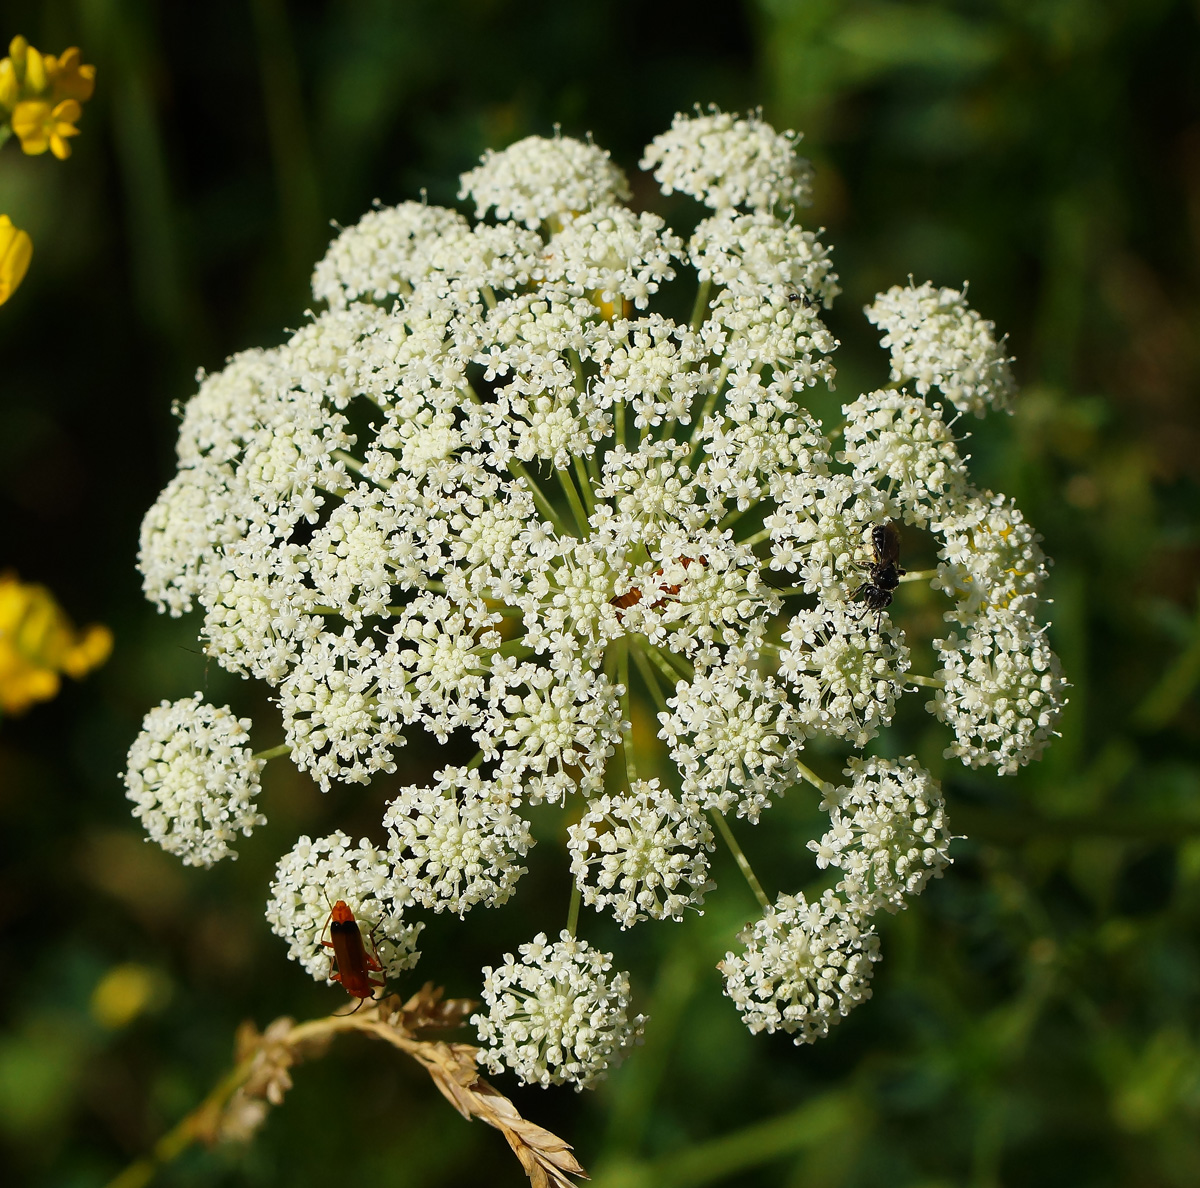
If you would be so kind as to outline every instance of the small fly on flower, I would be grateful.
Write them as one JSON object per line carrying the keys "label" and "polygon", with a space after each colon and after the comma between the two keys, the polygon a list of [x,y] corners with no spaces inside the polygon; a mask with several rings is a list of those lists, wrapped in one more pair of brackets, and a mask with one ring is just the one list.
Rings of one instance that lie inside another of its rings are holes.
{"label": "small fly on flower", "polygon": [[[386,984],[383,978],[376,979],[370,975],[374,972],[382,973],[382,966],[376,955],[368,952],[359,926],[353,912],[344,900],[339,899],[332,906],[326,926],[332,940],[320,940],[322,946],[333,950],[329,980],[340,982],[350,995],[364,1001],[373,996],[375,988],[381,988]],[[371,936],[372,948],[376,948],[373,929]]]}
{"label": "small fly on flower", "polygon": [[882,612],[891,605],[895,591],[905,570],[899,566],[900,540],[898,531],[893,523],[888,522],[871,528],[871,541],[874,559],[866,568],[866,579],[853,594],[854,600],[862,600],[870,610],[878,612],[877,631],[881,622]]}

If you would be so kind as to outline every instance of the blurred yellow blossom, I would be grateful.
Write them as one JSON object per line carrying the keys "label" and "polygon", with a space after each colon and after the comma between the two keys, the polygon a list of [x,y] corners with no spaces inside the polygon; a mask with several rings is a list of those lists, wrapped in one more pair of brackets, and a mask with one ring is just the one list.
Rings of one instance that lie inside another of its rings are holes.
{"label": "blurred yellow blossom", "polygon": [[0,575],[0,713],[20,714],[36,702],[53,698],[58,693],[61,672],[77,679],[104,662],[112,651],[112,632],[103,625],[92,625],[80,631],[76,629],[45,587],[21,583],[13,573]]}
{"label": "blurred yellow blossom", "polygon": [[[80,49],[71,46],[57,57],[41,53],[18,34],[9,44],[9,55],[0,60],[0,146],[15,133],[25,154],[38,155],[49,149],[60,161],[71,154],[70,138],[79,134],[76,125],[82,114],[81,104],[93,96],[96,67],[82,62]],[[21,283],[32,257],[32,244],[28,233],[15,227],[7,215],[0,215],[0,304],[4,303]]]}
{"label": "blurred yellow blossom", "polygon": [[23,151],[30,155],[40,154],[49,148],[58,159],[69,157],[71,150],[67,138],[78,135],[78,130],[74,125],[81,115],[81,106],[76,100],[68,99],[60,102],[53,107],[47,102],[39,100],[26,100],[19,103],[12,113],[12,129],[20,140]]}
{"label": "blurred yellow blossom", "polygon": [[32,244],[28,233],[15,227],[8,215],[0,215],[0,304],[6,302],[22,281],[29,265],[32,253]]}
{"label": "blurred yellow blossom", "polygon": [[0,61],[0,109],[11,113],[11,127],[0,127],[0,142],[13,132],[18,136],[26,153],[37,154],[49,148],[61,159],[70,154],[65,138],[78,134],[74,126],[81,114],[80,104],[91,98],[95,83],[95,66],[82,63],[80,49],[71,46],[58,56],[43,54],[18,35],[10,43],[8,56]]}
{"label": "blurred yellow blossom", "polygon": [[92,992],[89,1007],[92,1018],[103,1027],[112,1030],[123,1028],[167,997],[170,988],[166,978],[160,971],[138,963],[126,963],[112,967],[101,979]]}
{"label": "blurred yellow blossom", "polygon": [[82,64],[80,49],[71,46],[56,59],[50,56],[46,57],[46,71],[52,85],[52,100],[73,99],[84,103],[91,98],[94,90],[96,69],[94,65]]}

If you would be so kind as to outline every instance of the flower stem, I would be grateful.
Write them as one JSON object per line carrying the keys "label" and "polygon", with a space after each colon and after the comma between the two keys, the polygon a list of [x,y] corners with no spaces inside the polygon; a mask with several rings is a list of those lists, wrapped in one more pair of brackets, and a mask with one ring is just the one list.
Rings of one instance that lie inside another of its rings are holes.
{"label": "flower stem", "polygon": [[717,405],[721,393],[724,388],[730,365],[724,364],[719,372],[713,389],[709,394],[698,416],[695,420],[690,438],[694,453],[699,444],[698,439],[704,428],[705,421],[712,415]]}
{"label": "flower stem", "polygon": [[522,618],[525,612],[519,607],[509,605],[496,598],[486,597],[485,602],[489,604],[486,608],[489,614],[497,614],[509,618]]}
{"label": "flower stem", "polygon": [[945,689],[945,682],[934,678],[909,673],[904,675],[904,679],[907,683],[919,686],[937,689]]}
{"label": "flower stem", "polygon": [[572,938],[576,937],[582,895],[578,881],[572,879],[572,889],[568,913],[567,930]]}
{"label": "flower stem", "polygon": [[752,547],[768,539],[771,535],[771,529],[764,527],[763,529],[739,542],[742,546]]}
{"label": "flower stem", "polygon": [[668,683],[667,690],[673,692],[677,683],[681,678],[681,674],[671,667],[656,647],[650,646],[645,649],[646,655],[662,672]]}
{"label": "flower stem", "polygon": [[823,794],[832,788],[832,784],[828,781],[822,779],[806,765],[797,761],[797,769],[802,778]]}
{"label": "flower stem", "polygon": [[334,450],[331,455],[335,460],[343,462],[347,468],[360,475],[363,475],[364,464],[352,455],[343,450]]}
{"label": "flower stem", "polygon": [[724,531],[730,529],[746,514],[758,506],[758,499],[749,504],[746,508],[742,509],[735,507],[722,518],[717,526],[719,531]]}
{"label": "flower stem", "polygon": [[690,681],[695,675],[694,667],[683,657],[673,652],[669,649],[661,649],[653,646],[648,648],[649,654],[660,662],[660,666],[671,678],[673,683],[681,678]]}
{"label": "flower stem", "polygon": [[290,754],[291,750],[290,744],[282,743],[272,748],[261,751],[254,754],[252,758],[265,762]]}
{"label": "flower stem", "polygon": [[563,470],[556,470],[559,481],[569,503],[581,536],[586,536],[588,532],[588,519],[575,484],[572,479],[569,471]]}
{"label": "flower stem", "polygon": [[590,478],[587,469],[583,456],[577,455],[573,459],[575,472],[579,482],[579,486],[589,515],[595,510],[595,499]]}
{"label": "flower stem", "polygon": [[690,320],[690,325],[693,330],[697,330],[703,321],[708,308],[708,301],[711,288],[711,278],[700,282]]}
{"label": "flower stem", "polygon": [[523,482],[529,490],[539,510],[554,526],[561,536],[568,534],[562,519],[536,482],[521,463],[514,458],[509,460],[508,469],[512,474]]}
{"label": "flower stem", "polygon": [[504,642],[494,653],[507,657],[515,657],[519,659],[523,659],[535,654],[535,649],[524,642],[524,636],[519,636]]}
{"label": "flower stem", "polygon": [[710,815],[734,857],[750,888],[765,911],[771,906],[761,884],[755,875],[744,853],[734,837],[724,815],[715,810],[710,810]]}
{"label": "flower stem", "polygon": [[641,647],[636,647],[633,653],[633,657],[641,675],[650,692],[652,697],[660,710],[666,710],[665,695],[659,682],[658,677]]}
{"label": "flower stem", "polygon": [[902,583],[928,580],[938,575],[938,570],[916,570],[914,571],[907,571],[898,579]]}
{"label": "flower stem", "polygon": [[619,642],[617,678],[623,689],[620,699],[622,750],[627,782],[631,789],[637,778],[633,747],[630,686],[629,675],[629,641],[627,636]]}

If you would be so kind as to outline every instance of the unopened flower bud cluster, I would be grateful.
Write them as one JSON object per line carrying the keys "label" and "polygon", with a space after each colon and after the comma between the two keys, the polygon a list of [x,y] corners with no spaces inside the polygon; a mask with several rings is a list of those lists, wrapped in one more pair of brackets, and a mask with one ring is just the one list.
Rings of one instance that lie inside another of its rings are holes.
{"label": "unopened flower bud cluster", "polygon": [[[326,306],[280,347],[237,355],[183,406],[176,475],[145,518],[139,559],[147,597],[175,616],[199,607],[205,650],[229,670],[267,682],[280,709],[290,759],[322,786],[375,783],[389,798],[375,841],[303,837],[280,864],[267,917],[315,978],[332,973],[321,939],[330,899],[342,899],[375,937],[389,975],[414,962],[418,911],[457,913],[509,900],[531,854],[527,807],[547,802],[570,813],[569,858],[579,900],[627,926],[681,916],[714,890],[708,855],[733,818],[753,824],[802,780],[822,786],[831,831],[814,846],[818,866],[842,876],[817,902],[783,894],[723,962],[728,991],[750,1026],[812,1040],[866,996],[879,949],[871,915],[897,909],[947,866],[949,835],[938,785],[913,759],[851,759],[844,788],[822,782],[803,761],[809,740],[827,737],[859,750],[880,735],[904,693],[932,685],[929,707],[951,730],[946,754],[1007,773],[1037,757],[1053,733],[1065,686],[1038,614],[1047,561],[1012,501],[971,484],[958,416],[1008,404],[1012,384],[1002,344],[957,291],[910,285],[880,296],[868,312],[892,353],[893,384],[846,403],[841,424],[821,424],[805,406],[809,389],[833,384],[835,340],[821,318],[840,290],[828,248],[797,221],[811,184],[793,134],[717,111],[676,118],[643,159],[665,192],[689,193],[708,209],[686,242],[653,214],[630,211],[626,178],[599,146],[563,137],[531,137],[486,158],[461,181],[476,218],[415,202],[374,210],[338,236],[314,274],[314,296]],[[492,1067],[505,1065],[530,1082],[592,1084],[638,1034],[627,979],[571,929],[554,943],[542,936],[486,970],[479,1026]],[[153,711],[130,756],[129,788],[156,839],[207,863],[225,852],[188,822],[199,816],[248,830],[248,760],[196,757],[213,710],[194,701],[176,706],[175,744]],[[932,642],[941,667],[915,681],[899,591],[896,606],[866,606],[881,563],[874,543],[885,526],[931,539],[948,630]],[[445,765],[429,786],[403,786],[396,759],[407,738],[420,732],[471,762]],[[631,704],[654,704],[658,742],[674,778],[639,779]],[[694,304],[686,322],[660,311]]]}

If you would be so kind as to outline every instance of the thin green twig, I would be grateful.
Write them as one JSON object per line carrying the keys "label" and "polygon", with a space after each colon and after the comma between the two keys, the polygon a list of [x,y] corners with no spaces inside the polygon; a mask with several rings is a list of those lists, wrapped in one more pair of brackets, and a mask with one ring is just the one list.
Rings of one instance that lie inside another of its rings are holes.
{"label": "thin green twig", "polygon": [[743,851],[737,842],[723,814],[711,809],[709,814],[730,850],[756,898],[765,911],[769,909],[771,905],[757,877],[754,873]]}
{"label": "thin green twig", "polygon": [[573,879],[567,924],[567,931],[573,939],[577,933],[579,916],[582,897],[580,886],[577,880]]}
{"label": "thin green twig", "polygon": [[291,750],[290,744],[282,743],[274,747],[258,752],[253,755],[254,759],[265,762],[290,754]]}

